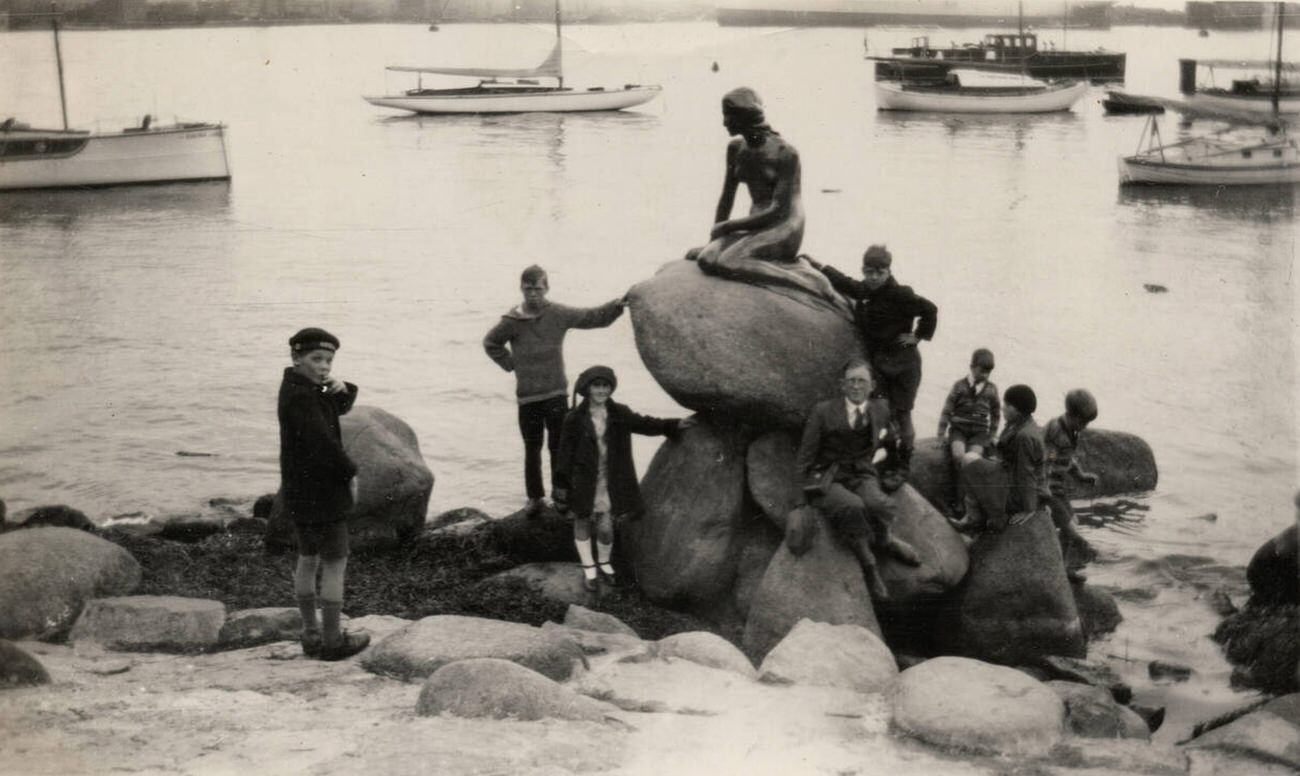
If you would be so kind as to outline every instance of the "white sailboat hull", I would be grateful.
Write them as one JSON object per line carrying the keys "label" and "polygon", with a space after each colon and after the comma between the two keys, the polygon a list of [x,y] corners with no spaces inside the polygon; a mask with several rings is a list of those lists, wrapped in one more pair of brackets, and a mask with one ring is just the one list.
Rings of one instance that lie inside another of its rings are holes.
{"label": "white sailboat hull", "polygon": [[1151,149],[1139,154],[1118,159],[1118,168],[1121,184],[1146,184],[1203,186],[1300,184],[1300,157],[1294,140],[1284,138],[1256,143],[1229,144],[1201,139],[1181,144]]}
{"label": "white sailboat hull", "polygon": [[969,92],[922,90],[911,90],[896,82],[874,82],[877,107],[881,110],[942,112],[953,113],[1043,113],[1069,110],[1087,91],[1087,83],[1081,82],[1020,94],[987,94],[975,89]]}
{"label": "white sailboat hull", "polygon": [[547,90],[519,93],[425,94],[412,94],[388,96],[367,96],[362,98],[373,105],[427,114],[518,113],[533,112],[575,112],[620,110],[642,104],[654,98],[662,89],[658,86],[635,86],[609,90]]}
{"label": "white sailboat hull", "polygon": [[[196,124],[114,133],[76,133],[34,130],[14,130],[0,133],[0,190],[109,186],[113,185],[230,179],[223,124]],[[46,148],[65,149],[51,152]]]}
{"label": "white sailboat hull", "polygon": [[[1273,114],[1272,99],[1266,95],[1258,95],[1249,97],[1224,95],[1197,92],[1186,96],[1185,101],[1192,106],[1209,110],[1226,110],[1241,113],[1250,113],[1270,118]],[[1300,97],[1281,97],[1279,101],[1279,113],[1285,115],[1300,115]]]}

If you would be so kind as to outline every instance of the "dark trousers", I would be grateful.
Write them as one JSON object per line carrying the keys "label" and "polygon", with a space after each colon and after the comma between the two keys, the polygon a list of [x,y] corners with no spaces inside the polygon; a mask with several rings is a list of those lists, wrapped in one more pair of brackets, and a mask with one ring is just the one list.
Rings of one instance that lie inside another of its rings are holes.
{"label": "dark trousers", "polygon": [[899,462],[905,469],[909,463],[914,445],[915,433],[911,416],[922,375],[921,360],[918,348],[910,346],[874,353],[869,363],[876,386],[875,394],[888,400],[890,406],[891,418],[896,427]]}
{"label": "dark trousers", "polygon": [[541,453],[544,440],[549,451],[552,476],[552,489],[554,490],[554,476],[556,460],[564,418],[567,412],[567,403],[565,397],[553,397],[549,399],[518,405],[518,421],[525,448],[525,475],[526,491],[528,499],[539,499],[547,494],[543,483]]}
{"label": "dark trousers", "polygon": [[1064,563],[1067,569],[1077,569],[1083,567],[1088,560],[1089,550],[1087,541],[1078,533],[1072,507],[1067,495],[1054,494],[1046,500],[1054,524],[1057,529]]}
{"label": "dark trousers", "polygon": [[876,477],[863,477],[854,481],[833,483],[815,505],[823,512],[839,537],[850,547],[882,544],[890,539],[890,529],[894,516],[893,504],[881,489]]}

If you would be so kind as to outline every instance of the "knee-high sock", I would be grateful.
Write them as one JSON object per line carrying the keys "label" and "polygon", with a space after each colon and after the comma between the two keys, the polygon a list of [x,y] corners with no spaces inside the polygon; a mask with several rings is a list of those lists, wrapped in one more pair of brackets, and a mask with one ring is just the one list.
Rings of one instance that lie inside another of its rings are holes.
{"label": "knee-high sock", "polygon": [[296,597],[302,620],[304,631],[314,631],[319,630],[316,609],[316,573],[320,556],[299,556],[295,570],[294,583]]}
{"label": "knee-high sock", "polygon": [[344,579],[347,562],[346,558],[322,561],[320,593],[320,599],[342,602],[344,598]]}
{"label": "knee-high sock", "polygon": [[585,575],[589,578],[596,578],[595,567],[590,538],[580,539],[575,538],[575,545]]}
{"label": "knee-high sock", "polygon": [[322,598],[320,602],[323,628],[323,640],[325,644],[332,646],[338,644],[341,639],[342,632],[341,625],[341,618],[342,602]]}
{"label": "knee-high sock", "polygon": [[607,543],[597,540],[596,545],[596,554],[597,560],[603,571],[612,572],[611,562],[613,542]]}

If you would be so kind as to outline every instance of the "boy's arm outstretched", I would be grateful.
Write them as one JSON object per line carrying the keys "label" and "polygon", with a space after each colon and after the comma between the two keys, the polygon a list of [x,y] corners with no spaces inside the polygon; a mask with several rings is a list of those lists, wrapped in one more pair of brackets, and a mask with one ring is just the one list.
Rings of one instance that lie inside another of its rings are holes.
{"label": "boy's arm outstretched", "polygon": [[573,328],[586,329],[608,327],[622,315],[624,306],[624,298],[620,297],[597,307],[589,308],[563,308],[569,315],[569,326]]}
{"label": "boy's arm outstretched", "polygon": [[665,419],[639,414],[633,411],[628,410],[627,424],[630,431],[644,435],[655,436],[659,435],[673,437],[680,431],[695,425],[695,418]]}

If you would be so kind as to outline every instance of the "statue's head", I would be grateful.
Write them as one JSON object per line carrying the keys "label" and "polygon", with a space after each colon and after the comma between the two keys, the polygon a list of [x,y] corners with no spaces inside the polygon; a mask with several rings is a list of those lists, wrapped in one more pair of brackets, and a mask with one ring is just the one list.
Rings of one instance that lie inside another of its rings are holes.
{"label": "statue's head", "polygon": [[743,134],[745,131],[765,125],[765,117],[762,100],[756,92],[748,87],[739,87],[728,92],[722,99],[722,106],[724,125],[730,134]]}

